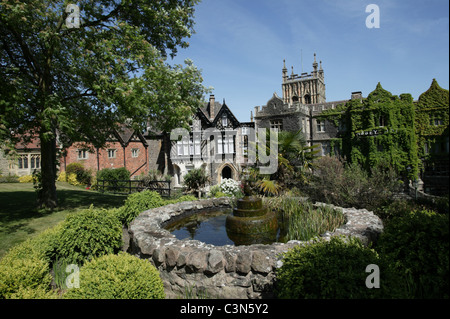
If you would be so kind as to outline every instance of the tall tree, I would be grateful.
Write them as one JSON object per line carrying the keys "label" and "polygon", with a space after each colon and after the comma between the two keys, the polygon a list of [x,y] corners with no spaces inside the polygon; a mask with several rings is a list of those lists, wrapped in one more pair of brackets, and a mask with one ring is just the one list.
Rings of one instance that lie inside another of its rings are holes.
{"label": "tall tree", "polygon": [[73,3],[61,0],[0,0],[0,139],[12,141],[19,136],[39,136],[41,149],[42,190],[39,197],[41,205],[54,208],[57,204],[55,181],[57,165],[57,141],[63,144],[72,141],[87,141],[98,147],[104,146],[109,131],[120,123],[127,123],[137,129],[143,129],[149,117],[162,130],[167,130],[187,123],[189,117],[203,99],[205,91],[199,70],[188,60],[185,65],[170,66],[166,61],[166,57],[175,55],[179,47],[184,48],[189,46],[185,39],[192,35],[194,7],[200,0],[101,0],[97,1],[83,0]]}

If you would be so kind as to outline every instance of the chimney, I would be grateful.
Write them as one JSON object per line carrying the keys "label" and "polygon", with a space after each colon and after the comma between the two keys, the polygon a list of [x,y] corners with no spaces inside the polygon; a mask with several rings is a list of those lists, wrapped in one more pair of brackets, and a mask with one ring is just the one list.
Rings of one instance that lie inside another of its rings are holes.
{"label": "chimney", "polygon": [[360,99],[358,100],[362,101],[362,92],[360,91],[356,91],[358,92],[352,92],[351,97],[352,101],[354,99]]}
{"label": "chimney", "polygon": [[215,97],[214,95],[210,95],[209,106],[209,113],[210,119],[214,119],[215,117]]}

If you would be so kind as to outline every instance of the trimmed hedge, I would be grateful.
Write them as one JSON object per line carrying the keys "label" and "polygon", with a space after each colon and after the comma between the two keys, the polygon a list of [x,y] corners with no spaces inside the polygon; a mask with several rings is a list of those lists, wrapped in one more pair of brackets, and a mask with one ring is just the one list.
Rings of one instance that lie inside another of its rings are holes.
{"label": "trimmed hedge", "polygon": [[107,210],[103,209],[96,209],[92,207],[73,215],[68,216],[61,226],[61,230],[54,254],[61,260],[81,265],[86,261],[92,258],[112,253],[117,253],[123,244],[122,239],[122,225],[114,214]]}
{"label": "trimmed hedge", "polygon": [[69,299],[164,299],[165,295],[162,280],[160,279],[158,270],[149,262],[125,253],[120,253],[117,255],[106,255],[92,260],[84,265],[80,270],[80,287],[70,289],[64,294],[64,298]]}

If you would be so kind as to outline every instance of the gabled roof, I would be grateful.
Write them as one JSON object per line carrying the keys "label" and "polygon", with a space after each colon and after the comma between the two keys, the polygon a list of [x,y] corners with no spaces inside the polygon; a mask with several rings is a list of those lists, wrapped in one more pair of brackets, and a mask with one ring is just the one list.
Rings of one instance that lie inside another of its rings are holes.
{"label": "gabled roof", "polygon": [[231,111],[228,106],[224,103],[220,109],[216,114],[216,116],[213,122],[212,123],[213,126],[217,126],[218,121],[220,121],[224,113],[226,114],[233,124],[233,126],[234,128],[239,126],[240,123]]}
{"label": "gabled roof", "polygon": [[143,145],[148,146],[148,145],[143,135],[139,132],[131,128],[124,126],[126,125],[121,125],[121,127],[113,132],[113,134],[118,140],[121,144],[121,145],[125,147],[132,141],[138,139]]}

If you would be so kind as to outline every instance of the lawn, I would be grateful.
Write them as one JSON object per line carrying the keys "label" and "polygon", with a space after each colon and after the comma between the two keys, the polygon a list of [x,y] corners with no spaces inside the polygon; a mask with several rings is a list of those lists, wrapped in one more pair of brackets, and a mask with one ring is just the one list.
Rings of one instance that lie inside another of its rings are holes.
{"label": "lawn", "polygon": [[38,234],[44,230],[53,226],[65,219],[68,215],[77,213],[81,209],[88,208],[92,203],[95,207],[110,208],[122,206],[127,196],[105,194],[73,186],[64,182],[57,182],[57,194],[59,202],[59,208],[53,211],[45,210],[38,210],[36,206],[36,195],[32,183],[0,183],[0,259],[6,253],[9,248],[29,238]]}

